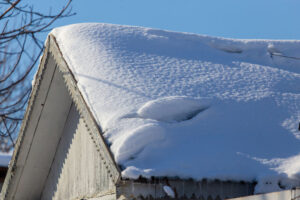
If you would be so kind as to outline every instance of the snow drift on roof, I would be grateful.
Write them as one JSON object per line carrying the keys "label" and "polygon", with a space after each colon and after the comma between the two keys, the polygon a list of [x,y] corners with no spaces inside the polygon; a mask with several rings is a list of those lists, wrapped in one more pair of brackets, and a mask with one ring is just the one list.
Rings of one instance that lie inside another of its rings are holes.
{"label": "snow drift on roof", "polygon": [[154,176],[175,176],[198,179],[206,178],[226,180],[258,180],[256,192],[273,191],[300,185],[300,132],[298,128],[300,120],[300,41],[235,40],[137,27],[94,23],[71,25],[55,29],[51,32],[56,38],[63,55],[78,82],[78,87],[104,133],[117,162],[122,168],[122,177],[136,178],[140,175],[147,177]]}

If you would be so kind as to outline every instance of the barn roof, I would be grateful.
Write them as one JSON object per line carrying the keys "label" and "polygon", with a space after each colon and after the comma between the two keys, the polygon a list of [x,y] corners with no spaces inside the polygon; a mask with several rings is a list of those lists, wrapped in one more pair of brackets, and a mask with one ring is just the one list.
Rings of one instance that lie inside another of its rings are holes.
{"label": "barn roof", "polygon": [[[38,183],[44,180],[51,162],[68,107],[74,99],[80,113],[90,126],[92,135],[105,159],[114,183],[120,179],[118,170],[122,170],[122,177],[134,179],[141,175],[145,177],[160,176],[200,179],[207,179],[258,181],[255,192],[268,192],[300,185],[300,144],[300,133],[298,129],[300,120],[300,41],[242,40],[221,38],[138,27],[94,23],[72,25],[54,29],[50,34],[37,76],[13,157],[3,194],[13,194],[17,189],[39,195],[40,187]],[[37,185],[34,192],[25,182],[29,180]],[[55,75],[57,73],[63,74],[63,80]],[[68,84],[68,92],[61,84]],[[56,111],[52,111],[53,106],[57,106]],[[29,174],[39,174],[34,178]],[[120,169],[115,168],[115,163],[119,165]],[[34,134],[37,128],[40,134]],[[99,129],[103,135],[98,135]],[[50,124],[49,117],[53,120]]]}
{"label": "barn roof", "polygon": [[[260,40],[245,40],[229,39],[137,27],[95,23],[71,25],[55,29],[50,33],[55,37],[63,56],[75,77],[77,85],[103,133],[116,161],[121,167],[123,177],[136,178],[140,175],[147,177],[154,176],[177,176],[183,178],[216,178],[224,180],[259,180],[257,192],[268,190],[279,190],[278,182],[283,182],[287,187],[299,183],[300,167],[300,133],[298,129],[300,118],[300,41]],[[270,189],[264,185],[266,181],[274,183]]]}
{"label": "barn roof", "polygon": [[[93,24],[76,24],[55,29],[50,33],[55,37],[63,55],[77,81],[77,85],[100,127],[117,163],[122,167],[122,177],[136,178],[140,175],[147,177],[154,176],[177,176],[183,178],[218,178],[224,180],[256,180],[263,182],[270,181],[274,184],[270,190],[279,190],[277,182],[286,182],[289,186],[300,180],[296,178],[300,173],[300,133],[298,129],[300,118],[300,41],[243,40],[219,38],[186,33],[180,33],[148,28],[95,23]],[[257,191],[266,190],[264,185],[258,186]]]}

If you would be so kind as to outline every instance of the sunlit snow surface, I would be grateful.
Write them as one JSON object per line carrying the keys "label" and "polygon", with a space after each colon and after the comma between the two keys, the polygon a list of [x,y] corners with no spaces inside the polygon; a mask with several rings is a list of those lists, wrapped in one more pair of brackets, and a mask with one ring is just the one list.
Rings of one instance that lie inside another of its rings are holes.
{"label": "sunlit snow surface", "polygon": [[209,179],[259,181],[255,192],[267,192],[300,185],[300,132],[298,128],[300,120],[300,51],[300,41],[235,40],[211,37],[193,34],[171,32],[155,29],[95,23],[71,25],[55,29],[51,34],[55,36],[64,57],[78,81],[78,86],[103,131],[117,162],[123,168],[122,177],[137,178],[140,174],[146,177],[155,176],[178,176],[182,178]]}

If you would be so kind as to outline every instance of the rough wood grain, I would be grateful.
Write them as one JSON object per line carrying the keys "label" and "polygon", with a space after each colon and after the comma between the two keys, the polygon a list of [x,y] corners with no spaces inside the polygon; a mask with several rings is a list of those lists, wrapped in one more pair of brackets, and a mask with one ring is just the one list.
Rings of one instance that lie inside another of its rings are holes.
{"label": "rough wood grain", "polygon": [[73,105],[71,109],[56,153],[55,158],[52,164],[50,172],[43,191],[41,199],[46,200],[51,199],[55,200],[62,199],[83,199],[95,197],[104,193],[114,193],[114,185],[110,179],[106,169],[103,165],[103,162],[87,130],[83,120],[80,116],[74,105]]}

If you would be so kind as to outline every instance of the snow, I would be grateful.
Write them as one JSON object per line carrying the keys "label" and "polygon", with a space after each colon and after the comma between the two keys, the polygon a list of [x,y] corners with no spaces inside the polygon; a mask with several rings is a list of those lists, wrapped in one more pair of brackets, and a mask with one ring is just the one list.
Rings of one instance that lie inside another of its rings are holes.
{"label": "snow", "polygon": [[10,160],[11,160],[12,152],[7,153],[3,152],[0,152],[0,166],[3,167],[8,167]]}
{"label": "snow", "polygon": [[117,163],[121,166],[122,176],[134,179],[141,175],[146,177],[155,176],[177,176],[182,178],[231,180],[258,181],[256,193],[286,189],[300,185],[300,132],[298,128],[300,120],[300,41],[243,40],[219,38],[186,33],[180,33],[147,28],[96,23],[76,24],[55,29],[50,33],[55,36],[64,58],[75,76],[79,89],[103,132]]}
{"label": "snow", "polygon": [[128,161],[126,160],[134,159],[135,155],[143,151],[144,148],[148,145],[154,145],[151,143],[154,143],[164,139],[164,130],[158,125],[154,123],[149,123],[134,129],[130,129],[128,133],[124,133],[125,137],[120,136],[120,138],[114,142],[111,146],[112,151],[114,152],[115,158],[120,163]]}
{"label": "snow", "polygon": [[171,187],[169,186],[163,186],[163,189],[164,191],[169,197],[174,198],[175,198],[175,193]]}
{"label": "snow", "polygon": [[202,111],[203,111],[209,107],[208,103],[199,99],[195,99],[184,97],[170,96],[172,97],[167,97],[161,98],[148,102],[141,107],[137,112],[136,117],[152,119],[159,121],[168,122],[172,123],[173,122],[178,122],[191,119],[192,118]]}

